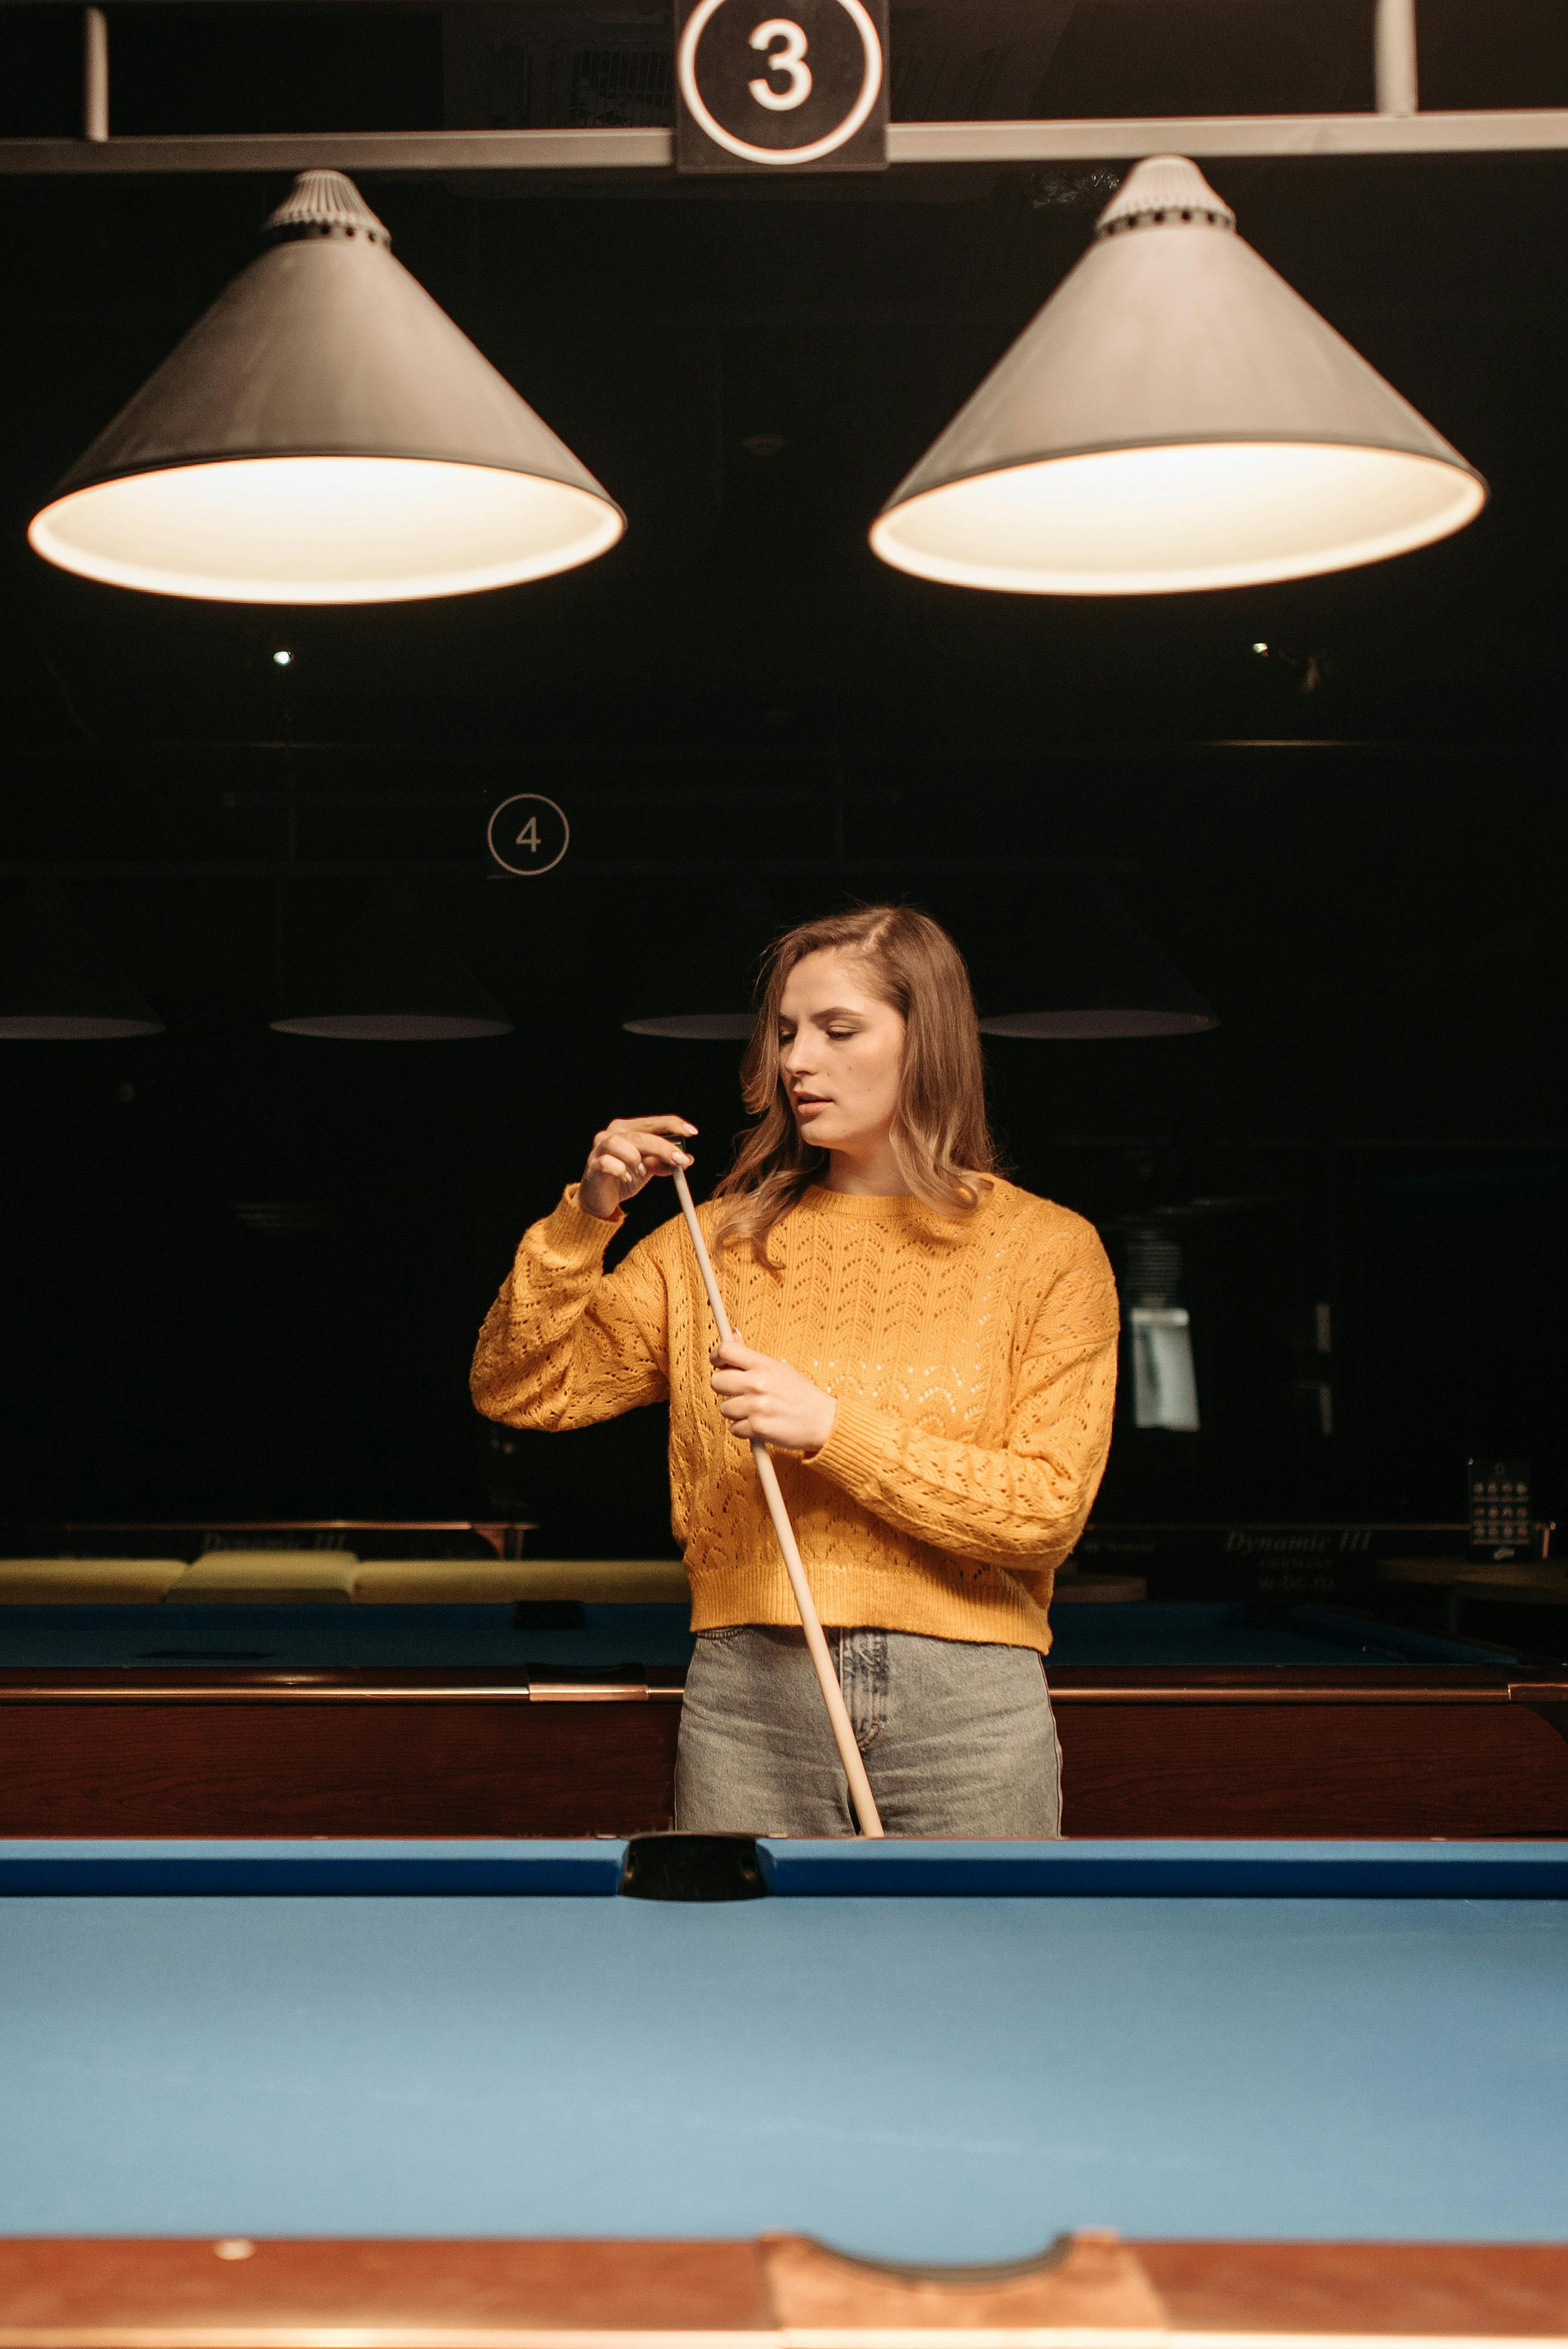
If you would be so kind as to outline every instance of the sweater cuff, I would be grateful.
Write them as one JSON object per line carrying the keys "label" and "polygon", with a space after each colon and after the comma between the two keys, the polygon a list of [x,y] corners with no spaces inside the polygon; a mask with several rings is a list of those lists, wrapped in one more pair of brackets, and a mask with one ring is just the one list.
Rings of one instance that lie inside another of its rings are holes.
{"label": "sweater cuff", "polygon": [[803,1464],[826,1476],[852,1496],[864,1501],[885,1487],[886,1474],[901,1423],[891,1415],[857,1400],[836,1399],[833,1428],[826,1442]]}
{"label": "sweater cuff", "polygon": [[590,1214],[577,1204],[578,1185],[568,1184],[556,1208],[535,1227],[543,1239],[545,1253],[556,1262],[572,1267],[590,1268],[601,1259],[607,1247],[627,1219],[618,1208],[614,1218],[607,1219]]}

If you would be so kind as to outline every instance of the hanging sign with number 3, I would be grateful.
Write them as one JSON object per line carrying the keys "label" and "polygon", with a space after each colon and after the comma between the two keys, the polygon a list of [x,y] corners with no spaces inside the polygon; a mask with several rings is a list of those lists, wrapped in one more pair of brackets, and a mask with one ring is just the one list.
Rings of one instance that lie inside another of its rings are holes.
{"label": "hanging sign with number 3", "polygon": [[778,13],[780,0],[676,0],[677,166],[682,172],[774,171],[781,169],[846,172],[885,168],[888,108],[887,0],[785,0],[789,14]]}

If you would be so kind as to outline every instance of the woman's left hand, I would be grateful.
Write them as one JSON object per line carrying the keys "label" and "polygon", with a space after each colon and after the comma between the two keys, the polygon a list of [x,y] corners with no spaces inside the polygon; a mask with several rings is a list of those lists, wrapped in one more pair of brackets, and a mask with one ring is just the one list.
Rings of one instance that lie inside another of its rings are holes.
{"label": "woman's left hand", "polygon": [[734,1336],[709,1350],[713,1370],[711,1383],[732,1432],[743,1441],[757,1438],[782,1449],[809,1454],[820,1449],[831,1434],[836,1411],[835,1399],[783,1360],[773,1359]]}

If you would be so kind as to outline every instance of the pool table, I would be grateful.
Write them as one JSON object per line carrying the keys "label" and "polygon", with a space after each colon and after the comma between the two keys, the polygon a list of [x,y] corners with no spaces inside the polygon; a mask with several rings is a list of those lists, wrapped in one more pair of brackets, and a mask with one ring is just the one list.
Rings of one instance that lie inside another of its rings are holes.
{"label": "pool table", "polygon": [[[682,1678],[691,1642],[681,1607],[585,1606],[576,1610],[476,1606],[5,1609],[0,1688],[0,1835],[619,1835],[669,1826]],[[1049,1672],[1064,1754],[1065,1827],[1069,1836],[1568,1836],[1568,1668],[1318,1604],[1260,1610],[1239,1600],[1061,1607]]]}
{"label": "pool table", "polygon": [[5,1843],[0,1853],[0,2341],[8,2349],[544,2349],[704,2340],[714,2349],[909,2349],[938,2332],[999,2349],[1148,2349],[1164,2339],[1568,2338],[1568,1849],[1560,1845],[771,1843],[652,1837],[631,1842]]}

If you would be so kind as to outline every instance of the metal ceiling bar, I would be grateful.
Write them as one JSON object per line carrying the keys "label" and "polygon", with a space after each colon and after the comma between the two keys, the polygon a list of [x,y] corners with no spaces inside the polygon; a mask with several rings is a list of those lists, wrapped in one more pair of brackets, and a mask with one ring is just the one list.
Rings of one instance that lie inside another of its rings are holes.
{"label": "metal ceiling bar", "polygon": [[1181,117],[1042,121],[895,123],[888,127],[888,158],[897,164],[994,163],[1136,160],[1172,152],[1197,159],[1250,156],[1414,156],[1449,153],[1556,151],[1568,148],[1568,109],[1421,112],[1409,118],[1370,112],[1328,115]]}
{"label": "metal ceiling bar", "polygon": [[72,174],[290,173],[310,169],[417,173],[462,171],[669,171],[673,165],[672,134],[668,129],[545,129],[525,130],[216,135],[112,138],[100,145],[68,140],[0,140],[0,174]]}
{"label": "metal ceiling bar", "polygon": [[[775,875],[817,878],[916,878],[992,879],[1072,874],[1111,875],[1135,873],[1136,863],[1113,857],[794,858],[760,854],[749,858],[612,859],[576,854],[554,870],[593,879],[729,878]],[[0,862],[0,883],[47,879],[62,883],[287,882],[353,878],[414,878],[479,881],[514,886],[527,875],[506,879],[477,854],[463,860],[265,860],[64,861],[46,859]]]}
{"label": "metal ceiling bar", "polygon": [[[1554,152],[1568,150],[1568,109],[1480,111],[1155,118],[1036,121],[895,122],[888,127],[888,158],[895,166],[997,165],[1134,160],[1174,152],[1198,159],[1253,156],[1415,158],[1448,154]],[[0,175],[287,173],[316,168],[402,174],[665,171],[672,170],[672,134],[666,129],[545,129],[517,130],[1,140]]]}
{"label": "metal ceiling bar", "polygon": [[1374,32],[1376,102],[1380,113],[1397,118],[1411,118],[1417,111],[1418,97],[1416,0],[1376,0]]}
{"label": "metal ceiling bar", "polygon": [[105,143],[109,138],[109,41],[107,19],[101,7],[88,6],[83,12],[83,140],[95,143]]}
{"label": "metal ceiling bar", "polygon": [[[1556,739],[1350,738],[1326,736],[1077,740],[1044,747],[1039,742],[900,740],[856,743],[844,752],[817,746],[789,752],[697,743],[645,750],[530,746],[527,767],[673,764],[827,765],[895,765],[903,769],[940,767],[956,761],[1011,765],[1064,761],[1128,762],[1189,761],[1218,753],[1297,752],[1347,754],[1393,760],[1491,760],[1562,764],[1563,746]],[[427,765],[434,769],[496,764],[517,770],[518,782],[529,780],[514,749],[367,741],[151,738],[144,741],[91,746],[77,741],[6,744],[6,760],[87,767],[154,760],[199,761],[219,754],[312,754],[353,763]],[[570,781],[574,797],[649,805],[686,801],[738,802],[821,799],[833,787],[826,783],[798,787],[722,785],[668,788],[659,783],[608,787]],[[842,787],[850,801],[882,800],[887,794],[849,781]],[[305,786],[301,807],[315,804],[315,786]],[[440,796],[454,804],[469,795],[456,791]]]}

